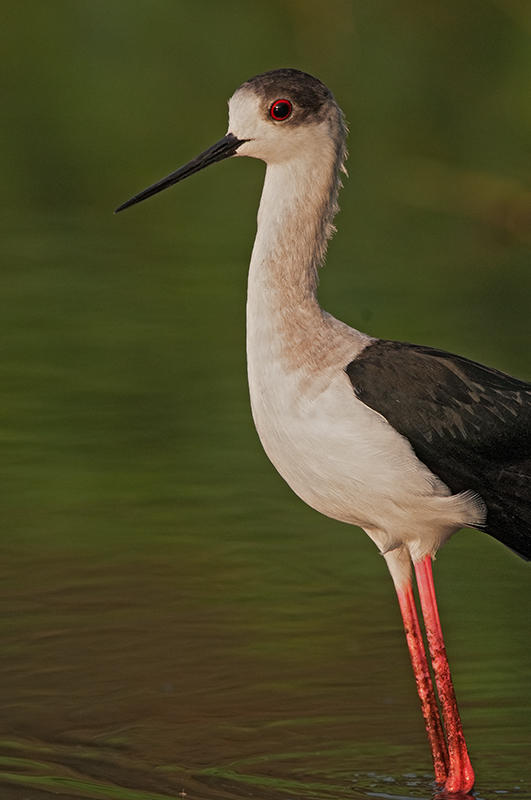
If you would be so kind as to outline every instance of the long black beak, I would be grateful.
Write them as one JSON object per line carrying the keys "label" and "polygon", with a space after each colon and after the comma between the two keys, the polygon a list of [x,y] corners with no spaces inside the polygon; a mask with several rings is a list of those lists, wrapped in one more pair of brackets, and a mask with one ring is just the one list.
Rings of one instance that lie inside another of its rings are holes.
{"label": "long black beak", "polygon": [[234,155],[239,146],[249,140],[239,139],[229,132],[228,134],[188,163],[132,197],[117,208],[114,213],[117,213],[148,198],[212,164]]}

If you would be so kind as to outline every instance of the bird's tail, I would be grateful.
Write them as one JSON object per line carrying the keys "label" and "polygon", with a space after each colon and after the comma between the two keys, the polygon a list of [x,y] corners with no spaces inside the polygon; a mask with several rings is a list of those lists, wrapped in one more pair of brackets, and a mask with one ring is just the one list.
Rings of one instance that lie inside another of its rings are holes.
{"label": "bird's tail", "polygon": [[490,483],[491,487],[490,496],[486,498],[487,516],[484,529],[489,534],[507,546],[523,558],[531,561],[531,459],[517,465],[500,467]]}

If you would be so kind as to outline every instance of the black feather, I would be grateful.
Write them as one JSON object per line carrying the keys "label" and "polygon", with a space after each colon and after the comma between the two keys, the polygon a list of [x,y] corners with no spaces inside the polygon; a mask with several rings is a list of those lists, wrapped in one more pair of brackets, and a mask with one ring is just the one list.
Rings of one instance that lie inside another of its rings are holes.
{"label": "black feather", "polygon": [[377,339],[345,368],[355,392],[361,401],[384,416],[395,429],[409,440],[418,458],[454,492],[472,489],[481,496],[487,507],[487,518],[483,529],[527,560],[531,560],[531,385],[466,358],[428,347]]}

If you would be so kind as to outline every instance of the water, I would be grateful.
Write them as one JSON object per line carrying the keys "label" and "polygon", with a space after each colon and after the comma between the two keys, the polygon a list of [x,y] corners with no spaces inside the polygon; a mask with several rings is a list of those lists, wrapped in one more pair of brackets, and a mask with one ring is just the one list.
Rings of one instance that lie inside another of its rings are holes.
{"label": "water", "polygon": [[[33,218],[34,230],[5,234],[6,250],[12,254],[5,318],[5,535],[2,541],[3,656],[1,670],[1,771],[2,798],[164,798],[309,797],[431,797],[429,758],[394,594],[384,563],[363,534],[313,514],[288,492],[260,451],[248,412],[243,359],[243,273],[227,260],[225,282],[214,291],[208,280],[219,267],[210,244],[185,248],[189,261],[175,269],[173,233],[148,263],[107,220]],[[527,624],[529,607],[526,565],[481,533],[462,532],[439,557],[436,572],[450,655],[482,798],[530,795]]]}
{"label": "water", "polygon": [[[331,0],[326,20],[312,4],[239,7],[238,13],[206,3],[59,3],[18,7],[6,19],[6,74],[10,77],[0,152],[5,202],[0,224],[2,259],[1,369],[2,529],[0,540],[0,797],[4,800],[98,799],[171,800],[432,798],[430,760],[392,584],[373,545],[361,532],[316,515],[289,492],[261,452],[249,413],[244,360],[245,277],[263,168],[242,159],[218,165],[159,198],[115,218],[109,212],[134,192],[179,165],[225,133],[225,97],[239,81],[265,68],[292,63],[326,77],[345,106],[351,125],[349,179],[320,292],[324,306],[343,320],[379,335],[446,347],[529,379],[529,65],[528,13],[515,4],[465,4],[381,3],[382,7]],[[529,670],[530,568],[497,543],[476,531],[460,532],[440,554],[435,569],[443,626],[481,799],[531,798]]]}
{"label": "water", "polygon": [[[315,530],[307,537],[299,525],[286,541],[279,532],[264,540],[237,522],[212,534],[213,515],[199,513],[199,528],[180,536],[142,510],[123,521],[110,510],[111,524],[130,528],[131,540],[97,547],[75,543],[58,550],[44,543],[38,555],[15,548],[8,555],[9,573],[2,578],[10,616],[4,639],[2,675],[2,797],[50,797],[178,797],[183,789],[189,797],[306,797],[431,796],[429,760],[397,614],[381,561],[376,556],[360,569],[355,561],[367,548],[340,532],[325,543]],[[466,729],[477,766],[480,797],[489,798],[520,785],[520,796],[529,797],[527,754],[528,710],[520,705],[526,693],[525,657],[516,598],[504,608],[499,600],[514,586],[515,565],[507,561],[496,571],[487,569],[485,578],[498,575],[490,598],[481,597],[481,580],[440,556],[443,605]],[[471,556],[477,549],[466,534],[464,543],[455,542],[453,558]],[[469,607],[459,617],[459,606],[467,598]],[[104,525],[103,515],[91,523]]]}

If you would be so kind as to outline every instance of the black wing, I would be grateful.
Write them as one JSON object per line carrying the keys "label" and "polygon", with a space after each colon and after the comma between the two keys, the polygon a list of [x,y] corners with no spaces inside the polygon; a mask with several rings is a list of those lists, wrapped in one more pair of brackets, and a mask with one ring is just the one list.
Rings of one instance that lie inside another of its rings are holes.
{"label": "black wing", "polygon": [[432,348],[378,339],[345,368],[356,394],[361,401],[384,416],[395,429],[409,440],[418,458],[454,492],[473,488],[488,506],[485,530],[527,559],[531,559],[531,385],[465,358]]}

